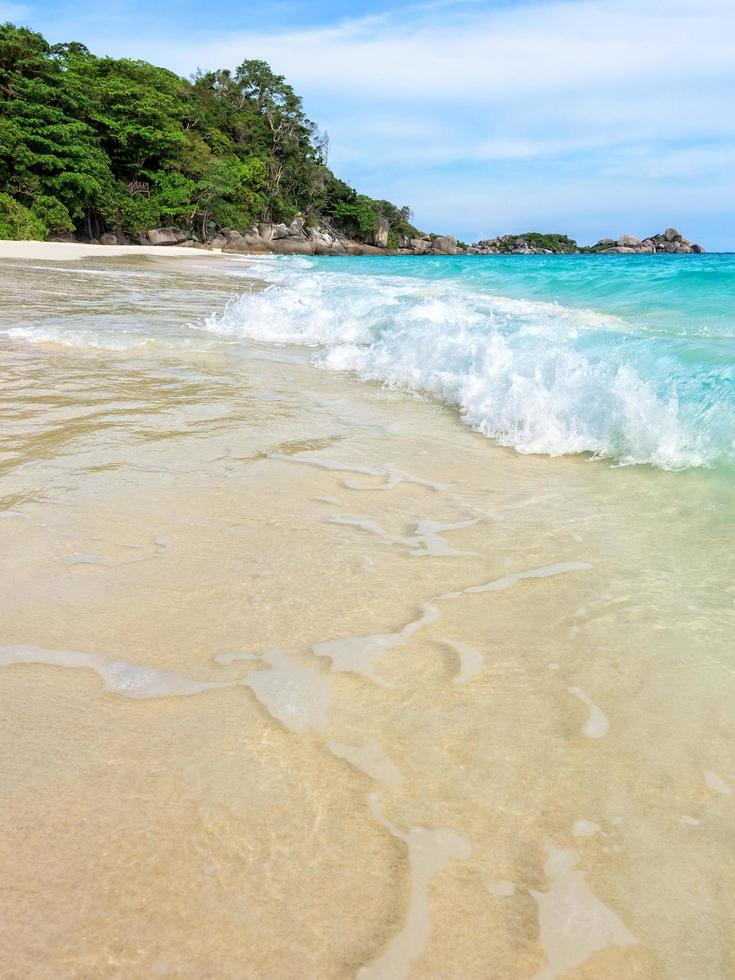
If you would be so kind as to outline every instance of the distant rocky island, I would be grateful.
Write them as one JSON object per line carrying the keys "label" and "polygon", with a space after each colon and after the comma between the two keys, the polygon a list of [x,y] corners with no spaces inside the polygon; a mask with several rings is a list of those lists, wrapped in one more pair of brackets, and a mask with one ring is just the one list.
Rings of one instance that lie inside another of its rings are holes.
{"label": "distant rocky island", "polygon": [[462,255],[607,254],[704,253],[703,247],[686,239],[674,228],[641,240],[631,235],[602,239],[592,246],[581,246],[567,235],[534,233],[501,236],[466,246],[451,235],[440,236],[417,231],[411,236],[395,236],[388,219],[381,218],[376,229],[363,241],[350,238],[327,222],[308,220],[299,215],[289,223],[260,222],[242,232],[233,228],[220,228],[211,223],[203,240],[195,240],[179,227],[153,228],[143,235],[103,234],[98,241],[104,245],[138,244],[167,246],[172,245],[212,250],[219,249],[226,253],[253,254],[261,253],[330,256],[397,255],[429,256],[434,255]]}
{"label": "distant rocky island", "polygon": [[618,239],[606,238],[600,240],[593,246],[581,246],[574,240],[565,235],[557,234],[526,233],[519,235],[507,235],[474,243],[468,247],[469,254],[484,255],[509,254],[642,254],[665,253],[702,253],[706,250],[702,246],[685,239],[676,228],[668,228],[663,232],[641,240],[631,235],[624,235]]}

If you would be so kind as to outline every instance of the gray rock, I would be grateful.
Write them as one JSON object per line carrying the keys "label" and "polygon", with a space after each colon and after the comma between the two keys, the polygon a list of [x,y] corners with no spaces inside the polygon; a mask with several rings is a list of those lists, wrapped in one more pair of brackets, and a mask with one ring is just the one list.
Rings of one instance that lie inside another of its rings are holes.
{"label": "gray rock", "polygon": [[223,235],[217,235],[211,239],[209,244],[214,248],[224,248],[228,243],[226,237]]}
{"label": "gray rock", "polygon": [[315,228],[309,228],[307,231],[307,238],[316,246],[329,248],[332,244],[334,240],[332,236]]}
{"label": "gray rock", "polygon": [[431,249],[431,241],[421,238],[410,239],[410,245],[415,254],[421,255],[430,253]]}
{"label": "gray rock", "polygon": [[609,238],[605,238],[598,241],[595,247],[603,247],[608,248],[616,246],[617,244],[616,240]]}
{"label": "gray rock", "polygon": [[440,236],[433,240],[433,252],[436,254],[456,254],[457,250],[457,241],[455,236],[447,235],[449,236]]}
{"label": "gray rock", "polygon": [[147,233],[149,243],[157,246],[176,245],[186,240],[186,233],[176,228],[170,227],[166,228],[150,229]]}
{"label": "gray rock", "polygon": [[274,226],[270,223],[261,223],[257,225],[258,229],[258,233],[259,237],[266,241],[270,241],[273,236],[273,228]]}
{"label": "gray rock", "polygon": [[701,254],[705,252],[705,249],[700,245],[696,244],[692,244],[691,248],[693,253]]}
{"label": "gray rock", "polygon": [[223,252],[230,253],[259,253],[268,252],[270,243],[266,243],[258,236],[254,236],[250,235],[246,236],[241,236],[231,239],[223,249]]}
{"label": "gray rock", "polygon": [[118,244],[118,240],[116,235],[111,233],[106,233],[101,236],[99,241],[101,245],[109,246],[113,246]]}
{"label": "gray rock", "polygon": [[643,243],[639,239],[634,236],[630,235],[624,235],[619,239],[617,244],[622,247],[626,247],[635,248],[639,247]]}
{"label": "gray rock", "polygon": [[272,240],[279,240],[288,238],[290,234],[289,228],[283,223],[272,225],[272,231],[271,236]]}
{"label": "gray rock", "polygon": [[675,242],[681,240],[682,236],[675,228],[668,228],[663,232],[663,237],[666,242]]}
{"label": "gray rock", "polygon": [[390,222],[385,218],[381,216],[378,216],[377,221],[377,227],[372,236],[372,245],[387,249],[388,243],[388,238],[390,230]]}
{"label": "gray rock", "polygon": [[289,254],[310,255],[314,254],[314,247],[312,243],[305,241],[298,241],[290,238],[288,239],[281,239],[268,243],[270,250],[276,254]]}
{"label": "gray rock", "polygon": [[300,236],[304,234],[304,226],[305,222],[303,217],[297,216],[299,217],[294,218],[288,229],[291,236]]}

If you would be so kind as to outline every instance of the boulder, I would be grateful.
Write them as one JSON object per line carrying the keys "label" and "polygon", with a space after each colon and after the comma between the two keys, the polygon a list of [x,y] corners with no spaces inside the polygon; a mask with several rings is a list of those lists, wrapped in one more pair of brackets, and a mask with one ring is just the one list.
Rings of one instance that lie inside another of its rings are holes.
{"label": "boulder", "polygon": [[454,255],[457,251],[457,242],[456,237],[450,235],[448,236],[440,236],[435,239],[432,244],[434,254],[447,254]]}
{"label": "boulder", "polygon": [[109,246],[113,246],[118,244],[118,240],[116,235],[111,233],[106,233],[101,236],[99,240],[101,245]]}
{"label": "boulder", "polygon": [[416,255],[427,254],[431,252],[431,241],[421,238],[410,239],[410,245]]}
{"label": "boulder", "polygon": [[269,243],[264,242],[259,236],[254,236],[250,235],[246,236],[240,236],[230,240],[223,249],[223,252],[230,253],[260,253],[268,251]]}
{"label": "boulder", "polygon": [[331,235],[314,228],[309,228],[307,232],[308,240],[312,242],[316,246],[329,248],[332,244],[334,240]]}
{"label": "boulder", "polygon": [[299,216],[294,218],[288,229],[290,236],[302,236],[304,233],[304,218]]}
{"label": "boulder", "polygon": [[186,240],[187,236],[184,232],[176,228],[170,227],[164,228],[150,229],[147,233],[148,240],[150,244],[158,246],[176,245]]}
{"label": "boulder", "polygon": [[212,238],[209,244],[214,248],[222,249],[228,244],[227,239],[222,235],[217,235]]}
{"label": "boulder", "polygon": [[377,226],[372,236],[372,245],[387,249],[388,243],[388,238],[390,230],[390,222],[382,216],[378,216],[377,221]]}
{"label": "boulder", "polygon": [[289,228],[283,223],[272,225],[271,240],[278,240],[288,238],[290,234]]}
{"label": "boulder", "polygon": [[270,223],[259,223],[257,227],[258,227],[258,233],[259,237],[266,241],[270,241],[273,237],[273,230],[274,226]]}
{"label": "boulder", "polygon": [[701,254],[705,252],[704,248],[700,245],[696,244],[692,244],[691,249],[693,253]]}
{"label": "boulder", "polygon": [[595,247],[601,247],[608,248],[616,246],[617,244],[616,240],[609,238],[603,238],[597,242]]}
{"label": "boulder", "polygon": [[227,243],[238,240],[244,237],[242,235],[239,231],[227,228],[229,229],[222,229],[221,234],[225,238]]}
{"label": "boulder", "polygon": [[269,243],[270,250],[276,254],[289,254],[310,255],[314,254],[314,247],[311,242],[303,241],[297,241],[290,238],[288,239],[280,239]]}
{"label": "boulder", "polygon": [[622,247],[626,247],[635,248],[639,247],[643,243],[639,239],[634,236],[630,235],[624,235],[619,239],[617,244]]}
{"label": "boulder", "polygon": [[666,242],[675,242],[681,240],[682,236],[675,228],[668,228],[663,232],[663,237]]}

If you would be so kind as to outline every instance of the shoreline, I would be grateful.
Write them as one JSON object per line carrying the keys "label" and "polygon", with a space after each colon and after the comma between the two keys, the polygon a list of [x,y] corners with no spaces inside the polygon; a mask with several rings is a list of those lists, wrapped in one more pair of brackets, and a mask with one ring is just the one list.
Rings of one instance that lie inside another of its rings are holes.
{"label": "shoreline", "polygon": [[29,240],[0,240],[0,259],[37,260],[73,260],[99,256],[117,257],[131,255],[188,257],[221,256],[223,250],[214,248],[200,249],[179,246],[133,245],[120,245],[112,246],[95,244],[63,242],[45,242]]}
{"label": "shoreline", "polygon": [[[192,339],[185,326],[223,303],[257,266],[240,261],[236,278],[227,263],[157,263],[91,262],[61,267],[5,264],[5,324],[17,330],[17,310],[30,334],[0,344],[7,421],[0,444],[6,454],[0,527],[5,622],[0,635],[0,700],[7,729],[0,750],[7,833],[0,863],[7,881],[0,907],[12,945],[12,975],[104,975],[114,957],[121,980],[153,975],[218,976],[248,962],[254,975],[296,978],[292,965],[327,980],[363,976],[440,976],[449,961],[465,977],[565,975],[576,968],[565,952],[571,943],[598,980],[628,976],[717,977],[728,921],[713,914],[693,937],[685,928],[701,905],[714,909],[735,884],[729,846],[735,760],[729,714],[732,565],[728,532],[733,522],[703,475],[595,465],[578,457],[527,455],[490,443],[440,403],[314,366],[308,349],[217,333]],[[53,347],[31,332],[74,317],[74,344]],[[107,326],[127,347],[93,346]],[[264,297],[269,336],[278,307]],[[280,321],[292,323],[297,301],[281,308]],[[403,947],[411,952],[395,971],[390,958]]]}

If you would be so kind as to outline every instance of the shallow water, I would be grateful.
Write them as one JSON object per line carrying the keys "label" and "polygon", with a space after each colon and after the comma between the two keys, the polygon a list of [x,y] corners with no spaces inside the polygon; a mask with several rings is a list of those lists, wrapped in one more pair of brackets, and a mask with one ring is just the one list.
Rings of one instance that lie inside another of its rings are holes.
{"label": "shallow water", "polygon": [[[4,262],[0,331],[0,525],[2,620],[0,627],[2,944],[3,975],[10,977],[415,978],[728,978],[735,973],[731,902],[735,880],[732,840],[735,800],[733,478],[728,466],[678,472],[571,457],[524,455],[496,446],[460,421],[454,408],[313,366],[314,349],[266,343],[265,303],[272,303],[275,334],[289,306],[316,330],[307,293],[331,291],[298,260],[250,262],[206,257],[181,261],[103,260],[65,265]],[[375,263],[331,263],[325,274],[366,277],[377,302]],[[255,274],[275,285],[238,300]],[[322,304],[324,320],[339,321],[340,306]]]}

